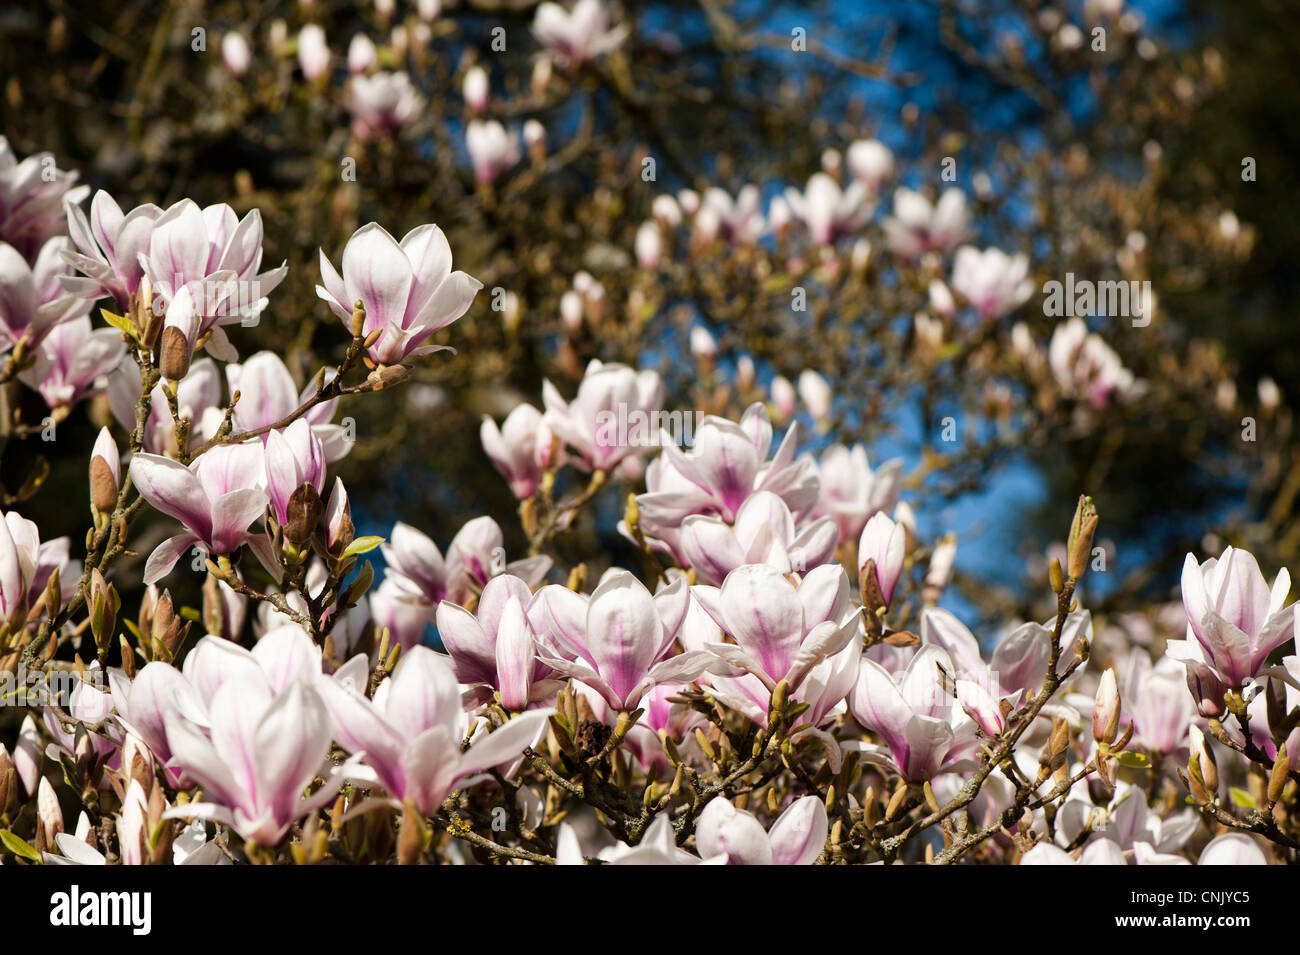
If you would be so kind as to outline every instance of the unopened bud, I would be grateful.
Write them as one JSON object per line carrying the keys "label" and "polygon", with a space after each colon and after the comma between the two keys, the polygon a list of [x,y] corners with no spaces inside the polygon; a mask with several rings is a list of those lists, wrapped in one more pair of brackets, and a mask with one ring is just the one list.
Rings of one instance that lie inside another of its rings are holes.
{"label": "unopened bud", "polygon": [[1113,743],[1118,732],[1120,716],[1120,698],[1114,668],[1108,668],[1103,674],[1099,682],[1096,694],[1093,715],[1093,737],[1096,742],[1108,744]]}
{"label": "unopened bud", "polygon": [[323,506],[319,493],[311,483],[304,483],[292,493],[286,510],[287,522],[284,530],[285,538],[295,545],[302,545],[309,541],[317,526],[323,510]]}
{"label": "unopened bud", "polygon": [[183,331],[174,325],[163,329],[160,347],[160,369],[165,378],[174,381],[182,380],[189,371],[192,356],[192,351],[190,343]]}
{"label": "unopened bud", "polygon": [[1086,573],[1091,556],[1093,538],[1099,522],[1099,517],[1090,497],[1085,495],[1080,497],[1072,523],[1067,544],[1068,556],[1068,574],[1071,579],[1078,580]]}

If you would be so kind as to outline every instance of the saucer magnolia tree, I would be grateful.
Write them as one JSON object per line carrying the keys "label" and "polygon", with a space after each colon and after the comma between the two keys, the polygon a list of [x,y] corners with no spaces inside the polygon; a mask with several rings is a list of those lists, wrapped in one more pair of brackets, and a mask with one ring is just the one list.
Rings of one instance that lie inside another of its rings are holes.
{"label": "saucer magnolia tree", "polygon": [[[7,85],[5,111],[92,86],[89,70],[128,87],[83,122],[96,147],[61,140],[77,122],[14,121],[0,144],[0,456],[0,844],[6,864],[1263,864],[1300,861],[1300,663],[1283,545],[1198,534],[1150,542],[1150,569],[1111,570],[1135,506],[1113,476],[1136,458],[1186,466],[1201,448],[1218,452],[1211,478],[1231,485],[1242,411],[1257,411],[1277,439],[1251,464],[1252,488],[1267,495],[1290,457],[1289,410],[1270,381],[1247,403],[1220,348],[1185,334],[1157,302],[1161,277],[1192,284],[1246,256],[1250,243],[1211,198],[1154,195],[1155,130],[1180,121],[1165,95],[1209,96],[1219,74],[1164,58],[1122,3],[1035,14],[1024,22],[1034,56],[991,41],[979,67],[1046,103],[1084,79],[1123,138],[1074,127],[1060,155],[1014,138],[995,149],[937,109],[849,104],[828,122],[820,92],[839,77],[911,84],[891,63],[849,59],[815,29],[787,40],[705,3],[669,34],[630,3],[577,2],[342,11],[314,4],[216,4],[202,25],[180,4],[147,25],[128,12],[93,34],[155,37],[145,64],[133,48],[92,50],[57,9],[43,23],[50,59]],[[1052,475],[1038,516],[1016,506],[989,521],[1040,540],[1023,574],[1002,554],[996,581],[960,565],[948,501],[989,488],[1014,453]],[[1105,307],[1084,296],[1038,309],[1039,289],[1069,268],[1111,283]],[[1146,485],[1149,506],[1176,510],[1186,489]],[[1080,40],[1093,24],[1116,50],[1087,60]],[[1202,248],[1198,224],[1212,212],[1223,236]],[[800,82],[773,87],[770,53]]]}

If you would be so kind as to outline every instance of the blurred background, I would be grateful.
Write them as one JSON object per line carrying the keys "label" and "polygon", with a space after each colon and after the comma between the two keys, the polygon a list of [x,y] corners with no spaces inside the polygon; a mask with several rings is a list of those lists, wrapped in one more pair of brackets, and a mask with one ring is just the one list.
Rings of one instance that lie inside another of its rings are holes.
{"label": "blurred background", "polygon": [[[516,0],[249,3],[136,1],[101,4],[30,2],[0,12],[0,130],[19,157],[44,150],[126,208],[183,199],[262,210],[267,265],[290,264],[258,327],[231,330],[241,356],[266,348],[282,356],[300,385],[344,349],[348,337],[314,292],[321,249],[334,263],[357,226],[375,220],[396,236],[429,221],[448,233],[456,264],[485,284],[471,312],[436,338],[456,348],[416,362],[411,383],[379,399],[345,402],[358,444],[340,465],[362,532],[385,535],[399,517],[445,545],[467,519],[488,513],[502,525],[511,557],[526,550],[512,494],[479,445],[480,420],[540,400],[543,379],[571,398],[590,358],[659,370],[675,407],[737,417],[749,402],[769,399],[772,380],[816,369],[835,394],[830,416],[819,424],[798,407],[806,450],[863,442],[873,464],[899,456],[923,540],[954,531],[959,539],[955,603],[969,620],[1042,616],[1046,556],[1063,539],[1078,493],[1092,493],[1101,513],[1107,572],[1088,578],[1093,612],[1174,600],[1182,555],[1239,543],[1254,551],[1269,578],[1300,549],[1294,512],[1300,469],[1289,401],[1300,391],[1295,292],[1299,30],[1289,4],[1259,0],[1208,2],[611,2],[609,20],[627,33],[615,50],[578,70],[550,64],[532,30],[538,4]],[[659,196],[756,186],[763,208],[822,169],[843,180],[845,148],[866,137],[885,143],[895,160],[866,224],[826,248],[775,227],[747,244],[677,226],[652,267],[637,260],[636,236]],[[900,186],[933,198],[955,186],[970,209],[969,242],[1027,255],[1034,294],[1006,314],[979,323],[936,309],[930,286],[950,274],[948,260],[890,256],[880,239]],[[1079,402],[1043,359],[1061,319],[1044,314],[1042,287],[1067,276],[1151,282],[1156,308],[1147,327],[1103,315],[1089,324],[1142,386],[1127,401]],[[16,505],[49,536],[86,533],[84,452],[109,410],[99,397],[60,425],[58,441],[8,442],[1,464],[10,493],[45,459],[50,474],[40,492]],[[614,529],[636,474],[606,488],[583,519],[552,543],[559,571],[594,554],[630,565],[630,551]],[[521,151],[490,183],[476,175],[465,137],[472,114],[501,123]],[[357,82],[407,74],[412,109],[375,127]],[[563,320],[561,300],[584,272],[601,288],[577,322]],[[300,50],[304,27],[320,27],[329,53],[319,76]],[[463,85],[476,65],[489,76],[487,103],[476,110]],[[697,327],[716,341],[717,357],[705,361],[688,346]],[[736,380],[742,356],[754,362],[756,381]],[[793,288],[807,290],[808,311],[791,310]],[[956,422],[959,441],[943,440],[944,419]],[[118,571],[125,590],[141,562]],[[11,400],[40,404],[29,390]]]}

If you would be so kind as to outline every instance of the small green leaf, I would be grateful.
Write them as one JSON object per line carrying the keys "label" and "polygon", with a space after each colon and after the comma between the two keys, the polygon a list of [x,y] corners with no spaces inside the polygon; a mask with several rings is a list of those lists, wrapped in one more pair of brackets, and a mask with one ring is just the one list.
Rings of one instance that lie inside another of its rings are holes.
{"label": "small green leaf", "polygon": [[202,623],[202,615],[201,611],[195,608],[187,606],[182,606],[179,611],[181,617],[191,622]]}
{"label": "small green leaf", "polygon": [[0,831],[0,840],[3,844],[5,849],[18,856],[37,862],[41,861],[41,854],[21,838],[9,831]]}
{"label": "small green leaf", "polygon": [[1130,768],[1146,768],[1151,765],[1148,757],[1144,753],[1129,751],[1124,751],[1115,755],[1115,758],[1120,765]]}
{"label": "small green leaf", "polygon": [[1255,809],[1255,802],[1251,795],[1241,788],[1234,787],[1230,789],[1230,795],[1234,804],[1240,808],[1251,809]]}
{"label": "small green leaf", "polygon": [[384,538],[377,536],[365,536],[354,539],[352,543],[347,547],[340,559],[340,560],[361,555],[370,551],[384,542]]}
{"label": "small green leaf", "polygon": [[105,321],[112,326],[127,335],[135,341],[139,341],[138,333],[133,322],[122,316],[116,314],[106,309],[101,309],[101,314]]}

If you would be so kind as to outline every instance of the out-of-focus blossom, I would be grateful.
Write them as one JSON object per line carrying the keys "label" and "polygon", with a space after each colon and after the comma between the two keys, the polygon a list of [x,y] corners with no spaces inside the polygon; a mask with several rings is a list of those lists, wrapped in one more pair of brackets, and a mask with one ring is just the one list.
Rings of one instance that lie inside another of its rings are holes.
{"label": "out-of-focus blossom", "polygon": [[[495,467],[509,483],[513,494],[521,500],[531,497],[535,491],[545,469],[544,462],[551,450],[549,429],[543,425],[543,414],[529,404],[520,404],[509,413],[500,429],[490,417],[485,415],[480,430],[480,437],[483,448]],[[539,437],[545,441],[545,447],[539,446]]]}
{"label": "out-of-focus blossom", "polygon": [[[218,406],[220,399],[220,378],[215,362],[208,357],[193,362],[187,374],[176,386],[176,401],[179,415],[191,421],[190,444],[201,443],[214,435],[221,422],[222,414]],[[113,416],[128,431],[133,430],[136,423],[135,409],[141,393],[140,368],[127,357],[108,376],[107,393]],[[176,449],[175,424],[162,382],[152,390],[150,409],[144,432],[144,449],[156,453],[175,453]]]}
{"label": "out-of-focus blossom", "polygon": [[1172,754],[1184,748],[1188,730],[1195,715],[1194,702],[1187,689],[1184,667],[1168,656],[1162,657],[1153,665],[1146,652],[1136,648],[1130,652],[1121,673],[1122,693],[1126,713],[1134,726],[1133,742],[1157,754]]}
{"label": "out-of-focus blossom", "polygon": [[855,179],[864,183],[873,194],[878,194],[881,186],[892,174],[894,169],[894,160],[892,152],[876,139],[854,141],[846,151],[846,158],[849,170]]}
{"label": "out-of-focus blossom", "polygon": [[933,644],[923,644],[897,678],[875,661],[864,657],[860,663],[858,681],[850,698],[852,711],[859,722],[883,738],[884,748],[864,744],[861,748],[866,760],[880,762],[898,772],[909,782],[920,783],[942,773],[963,771],[974,766],[979,747],[974,721],[943,692],[940,683],[940,671],[953,674],[952,661],[944,650]]}
{"label": "out-of-focus blossom", "polygon": [[347,56],[348,71],[352,74],[362,74],[376,66],[378,62],[378,54],[374,42],[364,33],[356,33],[349,44]]}
{"label": "out-of-focus blossom", "polygon": [[884,220],[883,227],[887,244],[895,252],[910,259],[926,251],[948,252],[955,248],[966,235],[968,227],[968,212],[964,192],[955,188],[946,189],[937,202],[932,204],[923,194],[907,188],[899,188],[894,195],[893,215]]}
{"label": "out-of-focus blossom", "polygon": [[668,229],[674,229],[682,223],[682,209],[678,202],[673,196],[665,194],[656,197],[653,201],[651,207],[651,212],[654,219]]}
{"label": "out-of-focus blossom", "polygon": [[778,417],[782,421],[788,420],[795,414],[797,407],[797,394],[794,386],[786,377],[778,375],[773,378],[770,385],[770,396],[773,407]]}
{"label": "out-of-focus blossom", "polygon": [[[405,652],[393,673],[377,688],[372,701],[362,694],[369,678],[365,657],[355,657],[319,687],[334,720],[336,740],[351,753],[364,754],[363,760],[374,772],[376,782],[401,804],[409,800],[422,815],[432,815],[459,780],[517,759],[525,747],[535,744],[553,710],[538,709],[519,714],[489,734],[479,734],[464,752],[461,745],[473,722],[461,706],[460,688],[447,659],[426,648],[417,646]],[[330,720],[323,719],[327,735]]]}
{"label": "out-of-focus blossom", "polygon": [[32,266],[18,249],[0,241],[0,353],[15,347],[22,341],[29,349],[40,344],[56,325],[87,315],[92,302],[64,289],[61,278],[72,276],[72,270],[64,259],[64,253],[72,249],[72,242],[65,235],[49,239],[40,249]]}
{"label": "out-of-focus blossom", "polygon": [[628,33],[623,25],[611,29],[605,0],[578,0],[568,12],[557,3],[548,0],[537,7],[532,28],[535,37],[561,63],[578,66],[588,63],[617,48]]}
{"label": "out-of-focus blossom", "polygon": [[833,400],[832,390],[825,378],[812,369],[804,369],[800,374],[798,381],[798,392],[814,422],[823,423],[829,419]]}
{"label": "out-of-focus blossom", "polygon": [[251,51],[247,40],[242,33],[235,31],[229,31],[223,35],[220,50],[223,63],[228,71],[235,76],[242,76],[248,69],[251,63]]}
{"label": "out-of-focus blossom", "polygon": [[487,104],[490,90],[489,77],[487,72],[482,66],[474,65],[467,70],[462,84],[462,95],[470,112],[477,114],[483,112]]}
{"label": "out-of-focus blossom", "polygon": [[794,216],[803,221],[813,241],[822,245],[831,245],[839,238],[852,232],[865,223],[871,211],[867,186],[857,180],[844,189],[830,176],[823,172],[812,174],[802,194],[794,188],[786,189],[785,198]]}
{"label": "out-of-focus blossom", "polygon": [[50,410],[72,405],[105,386],[108,374],[115,369],[125,356],[125,343],[116,329],[93,329],[89,317],[82,316],[55,326],[44,339],[36,351],[34,364],[19,375],[23,382],[40,393]]}
{"label": "out-of-focus blossom", "polygon": [[839,443],[826,448],[817,465],[820,492],[816,514],[829,516],[835,521],[841,540],[857,540],[871,515],[892,510],[897,503],[900,488],[902,467],[902,459],[891,459],[872,471],[865,447],[859,444],[850,449]]}
{"label": "out-of-focus blossom", "polygon": [[65,234],[64,203],[79,204],[89,193],[89,186],[75,186],[79,176],[77,172],[57,169],[52,153],[44,152],[31,155],[19,162],[6,137],[0,135],[0,242],[12,246],[25,260],[32,261],[51,238]]}
{"label": "out-of-focus blossom", "polygon": [[155,454],[137,453],[129,463],[132,481],[146,501],[156,509],[180,521],[187,531],[160,543],[145,563],[145,584],[154,583],[168,573],[186,550],[196,545],[211,555],[231,554],[253,538],[247,527],[262,514],[268,501],[265,485],[264,451],[259,444],[218,445],[197,458],[189,467]]}
{"label": "out-of-focus blossom", "polygon": [[663,238],[659,223],[648,219],[639,226],[634,242],[634,250],[639,267],[646,269],[655,269],[659,265],[663,250]]}
{"label": "out-of-focus blossom", "polygon": [[330,62],[330,53],[324,30],[316,24],[307,24],[299,33],[297,43],[298,62],[304,76],[309,82],[313,82],[328,73]]}
{"label": "out-of-focus blossom", "polygon": [[120,310],[127,310],[131,296],[137,293],[144,273],[139,256],[147,251],[155,221],[164,211],[152,203],[141,205],[124,214],[111,195],[100,189],[92,200],[89,221],[79,205],[68,204],[67,209],[68,232],[78,251],[64,251],[63,256],[82,276],[61,278],[64,289],[88,299],[110,294]]}
{"label": "out-of-focus blossom", "polygon": [[665,389],[657,372],[636,370],[624,365],[593,360],[589,364],[573,401],[566,403],[549,380],[543,383],[546,424],[575,452],[571,463],[585,470],[610,471],[626,458],[658,449],[661,443],[660,419]]}
{"label": "out-of-focus blossom", "polygon": [[814,796],[806,796],[792,802],[766,832],[755,816],[720,796],[710,801],[696,823],[696,843],[702,858],[725,856],[727,865],[812,865],[823,851],[828,832],[828,819],[822,800]]}
{"label": "out-of-focus blossom", "polygon": [[531,587],[540,583],[552,564],[548,557],[527,558],[511,563],[505,561],[504,538],[500,527],[489,517],[483,516],[467,522],[452,540],[446,560],[431,539],[413,527],[400,522],[395,525],[389,541],[381,547],[387,566],[387,575],[409,600],[422,602],[431,608],[444,599],[463,605],[492,578],[502,573],[511,573],[523,579]]}
{"label": "out-of-focus blossom", "polygon": [[1113,400],[1124,402],[1138,394],[1140,389],[1131,371],[1125,368],[1120,358],[1098,334],[1089,332],[1082,318],[1075,317],[1056,327],[1048,347],[1048,364],[1058,385],[1066,395],[1087,401],[1094,409],[1102,410]]}
{"label": "out-of-focus blossom", "polygon": [[716,516],[693,515],[684,519],[681,526],[681,548],[690,566],[694,568],[701,584],[720,585],[729,572],[744,564],[766,564],[784,573],[795,572],[803,573],[828,562],[834,555],[837,533],[829,517],[798,526],[786,503],[774,493],[762,491],[749,497],[738,510],[734,523],[729,525]]}
{"label": "out-of-focus blossom", "polygon": [[379,339],[367,350],[371,359],[380,364],[396,364],[413,355],[424,355],[444,348],[426,341],[435,332],[459,319],[468,309],[482,283],[462,271],[451,271],[452,253],[443,231],[433,224],[421,225],[407,234],[399,243],[377,223],[369,223],[356,231],[346,245],[342,260],[342,278],[321,250],[320,263],[323,284],[315,289],[351,334],[354,302],[361,301],[365,309],[363,336],[382,329]]}
{"label": "out-of-focus blossom", "polygon": [[543,603],[549,623],[545,637],[551,650],[540,655],[545,663],[596,690],[613,709],[624,711],[634,710],[648,691],[657,684],[690,682],[712,663],[712,657],[704,651],[690,651],[674,656],[670,653],[689,606],[690,590],[681,579],[654,596],[629,572],[614,568],[606,572],[590,598],[555,584],[542,589],[536,599]]}
{"label": "out-of-focus blossom", "polygon": [[765,224],[761,211],[759,191],[755,185],[747,185],[741,189],[734,198],[724,190],[713,186],[705,191],[702,200],[703,207],[713,210],[717,217],[719,234],[732,245],[752,243],[764,232]]}
{"label": "out-of-focus blossom", "polygon": [[497,120],[472,120],[465,128],[466,145],[476,177],[480,182],[491,183],[520,160],[521,152],[517,134],[509,131]]}
{"label": "out-of-focus blossom", "polygon": [[1167,654],[1186,663],[1189,668],[1208,667],[1230,688],[1238,688],[1259,674],[1269,653],[1291,639],[1294,631],[1294,606],[1285,603],[1290,590],[1290,575],[1283,567],[1270,589],[1253,555],[1243,549],[1227,547],[1217,559],[1211,558],[1199,564],[1191,553],[1186,556],[1182,576],[1182,597],[1188,620],[1188,639],[1168,642]]}
{"label": "out-of-focus blossom", "polygon": [[405,71],[392,72],[379,71],[371,74],[353,76],[348,82],[348,108],[352,118],[351,128],[354,135],[362,142],[390,136],[408,124],[416,117],[422,105],[422,100]]}
{"label": "out-of-focus blossom", "polygon": [[376,628],[383,627],[388,629],[392,643],[401,646],[404,651],[421,643],[428,625],[433,621],[434,608],[423,602],[413,602],[407,592],[390,577],[386,577],[379,586],[370,592],[368,602],[372,619]]}
{"label": "out-of-focus blossom", "polygon": [[557,674],[538,658],[536,636],[549,628],[543,601],[535,601],[527,582],[510,574],[499,574],[485,585],[474,613],[447,601],[438,605],[436,617],[439,634],[449,654],[458,681],[464,684],[482,684],[498,692],[502,707],[514,711],[553,697],[564,684],[554,678]]}
{"label": "out-of-focus blossom", "polygon": [[[316,385],[314,379],[300,392],[282,359],[272,351],[261,351],[242,363],[231,363],[224,367],[230,394],[241,393],[232,418],[239,431],[255,431],[269,428],[294,414],[315,395]],[[353,446],[344,427],[331,422],[338,409],[338,398],[313,405],[300,419],[307,421],[323,448],[326,461],[331,463],[345,457]]]}
{"label": "out-of-focus blossom", "polygon": [[982,252],[971,246],[962,246],[955,254],[951,284],[953,289],[966,298],[983,319],[993,319],[1009,313],[1029,299],[1033,292],[1033,283],[1029,276],[1029,260],[1022,252],[1012,256],[996,248],[988,248]]}
{"label": "out-of-focus blossom", "polygon": [[228,204],[216,204],[201,208],[190,199],[182,199],[156,218],[149,239],[148,251],[139,254],[139,262],[152,288],[156,306],[165,307],[180,290],[188,287],[200,319],[198,335],[211,332],[206,348],[218,358],[233,360],[237,357],[221,327],[233,323],[254,322],[267,305],[267,295],[281,283],[288,269],[286,264],[266,272],[259,272],[262,260],[263,226],[260,211],[252,210],[241,220]]}
{"label": "out-of-focus blossom", "polygon": [[796,586],[784,573],[765,565],[745,565],[729,573],[721,588],[699,586],[692,589],[695,597],[724,632],[735,640],[735,644],[712,644],[707,648],[729,664],[757,677],[770,692],[783,680],[792,691],[797,689],[813,667],[829,656],[837,654],[858,636],[858,613],[849,600],[849,584],[842,567],[829,564],[809,571]]}

